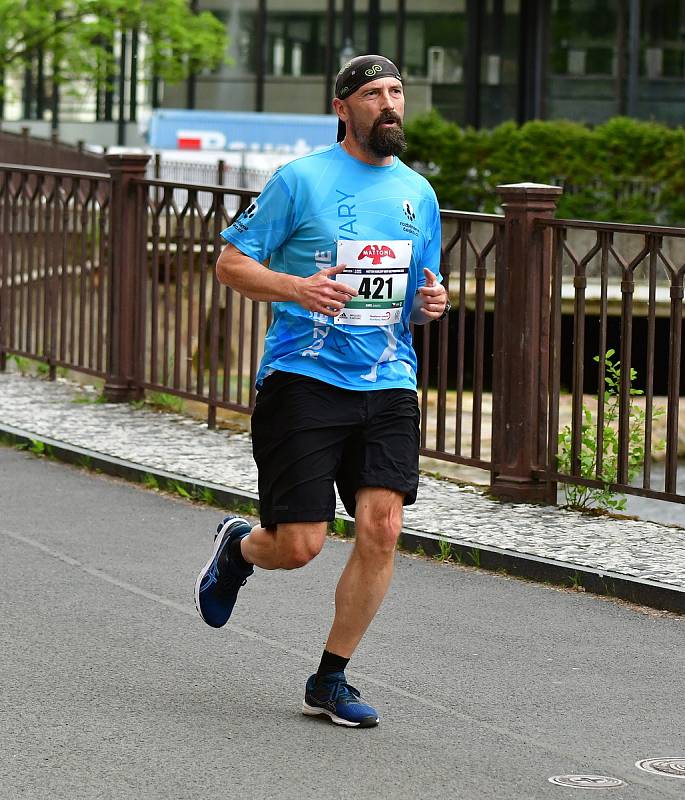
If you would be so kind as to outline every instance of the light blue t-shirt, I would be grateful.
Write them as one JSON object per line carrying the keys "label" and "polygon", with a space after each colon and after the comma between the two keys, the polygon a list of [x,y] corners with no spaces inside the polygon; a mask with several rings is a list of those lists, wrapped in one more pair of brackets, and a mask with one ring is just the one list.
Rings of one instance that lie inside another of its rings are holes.
{"label": "light blue t-shirt", "polygon": [[273,321],[266,335],[264,354],[257,377],[258,388],[266,376],[277,370],[306,375],[346,389],[361,390],[396,388],[416,389],[416,359],[411,340],[409,319],[416,290],[426,282],[422,267],[428,267],[439,277],[441,241],[439,207],[431,184],[395,157],[390,166],[372,166],[356,160],[338,144],[324,150],[295,160],[278,169],[260,195],[221,236],[243,253],[261,263],[270,258],[270,270],[306,277],[335,264],[338,240],[412,241],[412,250],[404,306],[399,323],[384,326],[334,324],[332,317],[309,311],[292,302],[273,302]]}

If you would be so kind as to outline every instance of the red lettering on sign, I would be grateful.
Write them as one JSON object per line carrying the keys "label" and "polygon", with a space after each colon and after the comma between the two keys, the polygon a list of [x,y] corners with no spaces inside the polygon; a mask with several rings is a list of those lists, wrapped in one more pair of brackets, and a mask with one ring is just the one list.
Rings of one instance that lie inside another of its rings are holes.
{"label": "red lettering on sign", "polygon": [[358,257],[358,261],[367,258],[372,258],[372,265],[380,265],[385,257],[396,258],[395,254],[389,246],[385,245],[380,247],[377,245],[367,245],[361,252]]}
{"label": "red lettering on sign", "polygon": [[178,138],[177,143],[178,149],[195,150],[201,149],[202,142],[200,138],[193,138],[187,137],[185,138]]}

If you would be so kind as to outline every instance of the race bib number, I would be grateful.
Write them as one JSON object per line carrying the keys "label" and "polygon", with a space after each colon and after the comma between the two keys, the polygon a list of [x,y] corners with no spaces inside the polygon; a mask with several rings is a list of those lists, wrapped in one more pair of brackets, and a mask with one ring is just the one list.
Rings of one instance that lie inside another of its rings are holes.
{"label": "race bib number", "polygon": [[337,243],[337,264],[347,264],[346,269],[335,278],[356,289],[359,294],[349,300],[338,316],[334,317],[334,324],[375,326],[385,326],[400,322],[406,297],[407,283],[412,250],[412,240],[382,241],[354,241],[344,240]]}

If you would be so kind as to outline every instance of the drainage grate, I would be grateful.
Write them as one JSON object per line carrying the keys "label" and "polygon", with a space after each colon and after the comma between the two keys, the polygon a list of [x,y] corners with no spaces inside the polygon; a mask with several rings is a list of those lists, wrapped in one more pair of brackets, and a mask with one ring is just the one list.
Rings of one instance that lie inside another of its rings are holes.
{"label": "drainage grate", "polygon": [[589,788],[593,789],[614,788],[627,785],[620,779],[605,776],[593,775],[561,775],[548,778],[550,782],[556,785],[577,788]]}
{"label": "drainage grate", "polygon": [[685,778],[685,757],[665,757],[661,758],[654,758],[644,759],[636,762],[636,766],[640,769],[650,773],[670,777]]}

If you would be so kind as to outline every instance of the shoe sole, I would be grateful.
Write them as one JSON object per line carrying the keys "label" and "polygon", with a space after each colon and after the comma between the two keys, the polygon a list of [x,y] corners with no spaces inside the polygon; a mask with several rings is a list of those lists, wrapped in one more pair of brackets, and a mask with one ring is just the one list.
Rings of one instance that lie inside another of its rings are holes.
{"label": "shoe sole", "polygon": [[328,716],[335,724],[348,727],[375,727],[380,723],[377,717],[375,721],[363,722],[353,722],[339,717],[332,712],[322,708],[309,705],[305,700],[303,704],[302,714],[309,716]]}
{"label": "shoe sole", "polygon": [[201,583],[213,563],[220,548],[224,540],[225,535],[233,525],[239,522],[247,522],[239,517],[228,522],[216,536],[214,540],[214,547],[211,556],[197,577],[194,592],[195,605],[198,612],[204,622],[211,627],[218,627],[208,622],[201,611],[199,595]]}

